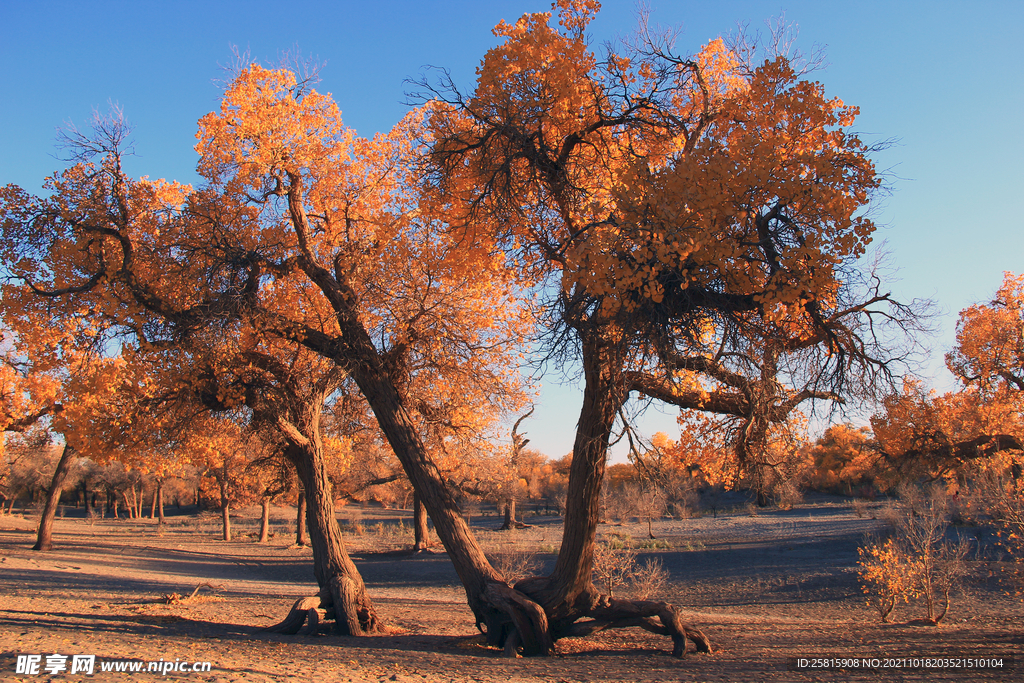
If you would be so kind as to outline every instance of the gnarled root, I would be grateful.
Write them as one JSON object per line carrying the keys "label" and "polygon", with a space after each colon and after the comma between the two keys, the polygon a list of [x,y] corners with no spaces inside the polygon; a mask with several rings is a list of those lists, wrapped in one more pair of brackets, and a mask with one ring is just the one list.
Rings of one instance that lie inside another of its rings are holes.
{"label": "gnarled root", "polygon": [[[296,601],[284,619],[276,625],[262,629],[266,632],[293,635],[301,632],[305,635],[315,635],[330,621],[334,621],[334,633],[341,635],[367,635],[379,632],[383,626],[371,604],[360,602],[358,588],[355,583],[344,577],[333,577],[329,583],[329,591],[327,599],[322,595],[307,597]],[[336,609],[340,605],[342,610]],[[340,613],[342,618],[336,617]]]}
{"label": "gnarled root", "polygon": [[[266,632],[293,635],[299,632],[307,621],[310,610],[316,610],[321,608],[321,599],[318,595],[297,600],[289,612],[283,620],[277,624],[263,629]],[[333,610],[331,615],[333,619]]]}
{"label": "gnarled root", "polygon": [[[593,586],[568,604],[559,598],[550,577],[531,577],[520,581],[512,588],[492,589],[496,596],[501,596],[505,601],[528,609],[531,616],[538,610],[543,614],[543,619],[532,616],[527,624],[522,625],[511,618],[515,611],[505,609],[511,619],[503,624],[488,625],[488,639],[493,645],[505,647],[507,653],[514,653],[516,647],[522,647],[524,654],[544,655],[553,652],[553,642],[564,637],[591,635],[610,628],[639,627],[656,634],[669,636],[673,642],[673,657],[683,657],[687,649],[687,640],[692,641],[696,653],[711,653],[712,649],[709,639],[698,629],[682,622],[679,611],[672,605],[664,602],[622,600],[600,594]],[[496,626],[504,626],[496,635],[491,632]],[[544,636],[537,635],[543,625]],[[497,603],[497,599],[491,598],[490,602]]]}
{"label": "gnarled root", "polygon": [[554,648],[547,616],[543,608],[526,595],[503,583],[492,582],[487,585],[484,594],[484,598],[491,610],[485,620],[487,639],[490,645],[504,648],[506,656],[515,657],[520,649],[525,656],[547,655],[553,652]]}
{"label": "gnarled root", "polygon": [[617,599],[602,595],[592,607],[580,616],[590,619],[575,623],[569,628],[566,635],[577,636],[586,636],[611,628],[639,627],[654,633],[671,637],[673,641],[673,657],[681,657],[685,655],[687,646],[687,638],[693,642],[696,653],[712,653],[710,641],[700,630],[682,622],[679,612],[673,605],[664,602],[636,601]]}

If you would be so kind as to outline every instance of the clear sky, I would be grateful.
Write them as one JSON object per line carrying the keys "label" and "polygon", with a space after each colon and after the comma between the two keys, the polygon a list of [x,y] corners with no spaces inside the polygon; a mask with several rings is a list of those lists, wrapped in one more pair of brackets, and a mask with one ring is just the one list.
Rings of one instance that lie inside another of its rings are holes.
{"label": "clear sky", "polygon": [[[119,103],[134,127],[136,156],[127,167],[130,173],[195,182],[194,135],[198,118],[215,107],[233,46],[266,63],[276,62],[282,53],[293,49],[324,63],[319,89],[334,94],[347,124],[365,136],[389,128],[405,113],[405,79],[418,77],[426,64],[448,68],[463,90],[472,89],[475,67],[495,40],[490,31],[499,20],[514,21],[525,12],[549,10],[547,1],[405,0],[310,2],[218,1],[0,0],[0,184],[14,183],[37,193],[45,176],[64,167],[54,146],[56,129],[67,121],[85,125],[94,109],[105,111],[110,101]],[[877,206],[878,239],[885,240],[899,273],[891,291],[902,299],[933,298],[944,312],[925,376],[937,389],[949,389],[951,380],[942,368],[942,355],[952,344],[957,311],[994,293],[1005,270],[1024,272],[1024,172],[1024,82],[1020,64],[1024,3],[1019,0],[958,2],[889,0],[844,2],[771,0],[713,1],[651,0],[652,21],[682,28],[676,50],[690,53],[708,40],[735,30],[739,23],[763,30],[765,19],[781,16],[800,27],[798,46],[808,52],[815,43],[826,46],[828,68],[813,75],[828,92],[863,110],[856,128],[868,142],[895,139],[897,143],[875,157],[880,168],[890,170],[893,193]],[[577,388],[546,377],[537,417],[523,424],[532,445],[555,458],[570,451],[581,398]],[[636,6],[631,0],[608,0],[590,30],[596,43],[626,35],[635,25]],[[673,432],[674,416],[652,414],[644,428]]]}

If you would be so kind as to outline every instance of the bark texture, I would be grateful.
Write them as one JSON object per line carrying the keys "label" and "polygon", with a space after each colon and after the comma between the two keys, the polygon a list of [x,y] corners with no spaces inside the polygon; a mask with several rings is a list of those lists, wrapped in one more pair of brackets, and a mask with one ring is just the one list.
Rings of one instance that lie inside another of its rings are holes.
{"label": "bark texture", "polygon": [[53,546],[52,533],[54,520],[64,486],[72,461],[74,450],[65,443],[61,457],[55,469],[47,495],[37,534],[37,540],[32,550],[49,551]]}

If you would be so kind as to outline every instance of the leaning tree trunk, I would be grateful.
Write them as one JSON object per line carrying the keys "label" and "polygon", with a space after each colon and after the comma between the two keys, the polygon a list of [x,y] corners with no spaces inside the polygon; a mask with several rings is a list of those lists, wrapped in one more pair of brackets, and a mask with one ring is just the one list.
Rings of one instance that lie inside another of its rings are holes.
{"label": "leaning tree trunk", "polygon": [[512,624],[523,634],[524,644],[528,650],[547,653],[552,650],[546,616],[540,606],[510,588],[490,564],[473,535],[440,471],[423,444],[418,431],[368,334],[359,319],[353,303],[357,300],[355,293],[335,281],[328,271],[313,268],[309,275],[330,294],[345,345],[336,349],[372,410],[381,429],[422,501],[466,591],[468,604],[475,615],[478,627],[483,625],[492,644],[503,644]]}
{"label": "leaning tree trunk", "polygon": [[69,472],[74,450],[66,443],[65,444],[62,455],[56,467],[46,498],[45,504],[37,534],[37,540],[32,550],[47,551],[52,550],[52,529],[56,512],[67,476]]}
{"label": "leaning tree trunk", "polygon": [[429,536],[428,517],[426,509],[415,490],[413,494],[414,522],[414,551],[419,552],[427,550],[430,544]]}
{"label": "leaning tree trunk", "polygon": [[299,600],[285,620],[270,630],[283,633],[296,633],[307,621],[307,632],[315,632],[322,619],[334,619],[336,633],[343,635],[366,635],[378,632],[382,624],[376,613],[359,572],[345,550],[341,530],[335,515],[332,488],[321,444],[311,441],[307,446],[290,444],[284,453],[295,466],[305,494],[308,527],[313,552],[314,574],[320,591],[316,597]]}
{"label": "leaning tree trunk", "polygon": [[[518,644],[528,653],[547,654],[553,650],[547,616],[537,603],[508,586],[490,564],[469,528],[450,489],[424,446],[413,421],[406,410],[396,389],[381,368],[379,358],[362,329],[342,328],[348,341],[365,341],[360,350],[359,361],[350,364],[351,374],[374,413],[378,423],[423,503],[466,591],[468,605],[475,615],[478,627],[486,632],[489,644],[505,647],[513,655]],[[517,633],[516,640],[508,640],[511,633]],[[362,335],[349,334],[349,329]]]}

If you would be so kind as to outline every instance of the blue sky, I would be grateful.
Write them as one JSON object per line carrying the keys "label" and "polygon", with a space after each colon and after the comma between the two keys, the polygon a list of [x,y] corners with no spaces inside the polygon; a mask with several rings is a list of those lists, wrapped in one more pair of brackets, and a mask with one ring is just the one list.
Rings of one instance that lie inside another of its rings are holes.
{"label": "blue sky", "polygon": [[[68,120],[84,125],[94,111],[117,101],[134,126],[136,157],[128,164],[130,173],[195,182],[194,135],[198,118],[215,107],[233,45],[268,64],[290,49],[324,62],[319,89],[334,94],[347,124],[365,136],[391,127],[405,112],[405,79],[418,77],[426,64],[448,68],[464,90],[472,88],[475,67],[495,40],[490,31],[499,20],[514,21],[524,12],[549,10],[548,2],[415,1],[337,2],[99,1],[2,0],[0,11],[0,184],[14,183],[38,192],[45,176],[63,167],[54,145],[56,129]],[[942,353],[952,345],[957,311],[994,293],[1005,270],[1024,271],[1024,215],[1016,200],[1022,196],[1024,148],[1024,81],[1020,74],[1024,2],[906,2],[789,2],[785,0],[698,2],[651,0],[652,21],[681,28],[677,51],[692,52],[709,39],[734,31],[739,22],[763,31],[765,19],[782,15],[800,28],[798,46],[808,51],[814,43],[826,45],[828,68],[813,75],[830,94],[862,108],[856,129],[869,141],[897,140],[876,158],[879,167],[890,171],[893,193],[876,206],[880,240],[885,240],[899,273],[891,291],[903,300],[932,297],[944,311],[925,375],[938,389],[948,389],[951,381],[942,368]],[[546,379],[537,418],[523,425],[534,446],[556,458],[570,451],[580,402],[577,388]],[[596,43],[627,34],[635,25],[636,6],[631,1],[609,1],[590,28]],[[673,431],[674,416],[653,414],[643,423],[646,431]]]}

